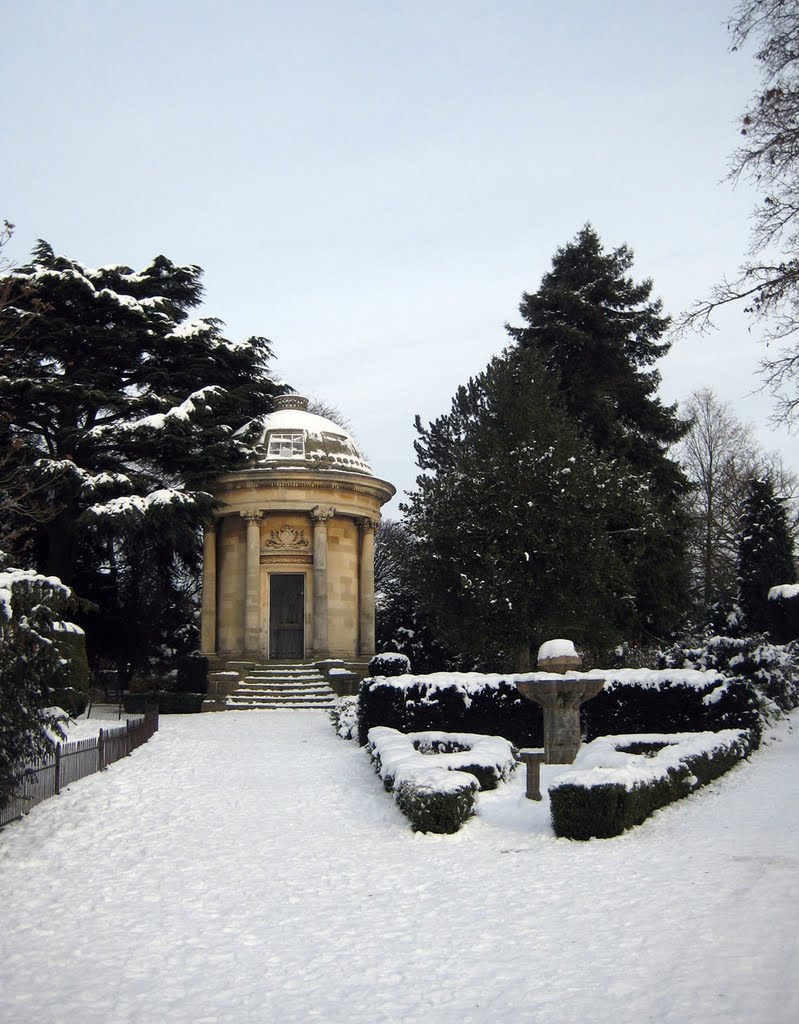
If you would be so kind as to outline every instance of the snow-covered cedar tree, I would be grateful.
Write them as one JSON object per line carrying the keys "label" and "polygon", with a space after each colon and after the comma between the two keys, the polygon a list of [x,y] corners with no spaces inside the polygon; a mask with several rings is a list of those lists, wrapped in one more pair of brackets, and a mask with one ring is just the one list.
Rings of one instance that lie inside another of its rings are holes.
{"label": "snow-covered cedar tree", "polygon": [[669,351],[670,343],[663,339],[671,321],[663,314],[661,301],[651,299],[652,281],[631,279],[633,252],[625,245],[606,252],[592,225],[586,225],[572,242],[557,250],[537,292],[523,295],[520,310],[525,326],[506,328],[519,347],[539,355],[566,410],[585,440],[627,480],[626,491],[636,491],[636,500],[619,504],[606,534],[618,559],[631,568],[628,633],[644,639],[668,637],[681,623],[688,605],[685,514],[682,499],[689,485],[678,464],[668,456],[670,448],[683,436],[689,425],[679,419],[674,406],[664,406],[657,396],[660,375],[653,365]]}
{"label": "snow-covered cedar tree", "polygon": [[742,508],[738,553],[738,577],[739,591],[738,600],[748,632],[764,632],[769,630],[771,624],[768,601],[768,592],[772,586],[794,583],[796,579],[792,543],[789,532],[785,502],[776,496],[772,482],[766,479],[752,479]]}
{"label": "snow-covered cedar tree", "polygon": [[69,683],[69,666],[59,654],[57,628],[70,601],[70,591],[57,580],[44,577],[30,570],[4,567],[5,562],[0,555],[0,806],[6,800],[24,773],[25,766],[51,752],[52,744],[47,731],[60,736],[59,716],[52,708],[54,692]]}
{"label": "snow-covered cedar tree", "polygon": [[[536,351],[512,348],[492,360],[484,372],[457,390],[449,412],[424,428],[417,416],[417,460],[421,473],[404,509],[406,525],[418,544],[414,590],[419,603],[445,647],[473,656],[482,667],[527,669],[531,650],[553,635],[565,635],[585,646],[607,643],[616,637],[625,568],[616,558],[607,532],[622,496],[624,482],[593,449],[561,402],[555,380]],[[623,498],[632,505],[639,501],[635,481]]]}
{"label": "snow-covered cedar tree", "polygon": [[270,344],[261,336],[235,343],[223,337],[221,322],[212,318],[188,319],[202,297],[201,270],[195,266],[177,266],[161,255],[138,272],[120,264],[92,269],[39,242],[28,264],[13,270],[0,281],[10,298],[0,313],[0,450],[8,455],[0,498],[7,532],[14,535],[16,559],[59,578],[118,619],[127,630],[142,612],[143,597],[156,604],[152,622],[157,629],[164,595],[180,572],[194,573],[199,559],[198,525],[209,512],[213,499],[202,490],[207,481],[247,457],[252,434],[245,426],[269,410],[279,388],[269,375]]}

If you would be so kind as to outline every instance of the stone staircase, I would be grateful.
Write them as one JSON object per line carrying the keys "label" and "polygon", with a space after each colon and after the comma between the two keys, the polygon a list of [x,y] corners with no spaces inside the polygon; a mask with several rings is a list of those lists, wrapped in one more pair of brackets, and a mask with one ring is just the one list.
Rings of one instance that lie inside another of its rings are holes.
{"label": "stone staircase", "polygon": [[255,710],[260,709],[283,710],[326,710],[334,705],[335,694],[315,665],[300,663],[271,663],[267,666],[251,668],[245,677],[226,698],[225,707],[230,710]]}

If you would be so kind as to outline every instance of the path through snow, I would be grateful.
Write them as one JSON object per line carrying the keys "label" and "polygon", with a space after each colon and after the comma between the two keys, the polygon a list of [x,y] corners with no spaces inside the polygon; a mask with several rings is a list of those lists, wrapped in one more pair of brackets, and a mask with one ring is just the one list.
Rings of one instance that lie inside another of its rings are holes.
{"label": "path through snow", "polygon": [[453,837],[415,836],[383,790],[363,751],[335,737],[323,713],[230,712],[225,714],[163,718],[161,731],[150,743],[104,773],[82,781],[0,833],[0,1020],[22,1024],[156,1022],[367,1022],[371,1024],[521,1022],[621,1024],[789,1024],[799,1020],[797,940],[799,839],[799,730],[783,729],[778,739],[722,780],[618,839],[581,844],[553,838],[546,805],[524,800],[522,772],[507,788],[481,796],[481,814]]}

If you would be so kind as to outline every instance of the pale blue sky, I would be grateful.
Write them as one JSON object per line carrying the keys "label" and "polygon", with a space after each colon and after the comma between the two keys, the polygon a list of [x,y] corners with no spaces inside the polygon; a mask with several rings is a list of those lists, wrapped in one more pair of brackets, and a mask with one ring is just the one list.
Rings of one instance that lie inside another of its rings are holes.
{"label": "pale blue sky", "polygon": [[[720,182],[738,135],[735,122],[757,83],[751,52],[727,53],[728,0],[564,0],[395,0],[283,0],[136,0],[0,0],[4,42],[0,214],[18,225],[9,255],[22,262],[36,237],[91,265],[119,262],[138,267],[158,253],[205,268],[206,313],[227,321],[229,337],[261,333],[273,340],[277,370],[296,390],[321,394],[349,416],[377,474],[405,490],[415,479],[412,419],[418,411],[426,421],[447,410],[453,391],[505,344],[504,321],[517,322],[521,292],[535,290],[555,250],[590,219],[608,247],[627,242],[636,251],[636,277],[650,276],[668,311],[677,314],[723,273],[733,273],[746,248],[753,194]],[[761,440],[799,468],[797,440],[767,431],[771,400],[750,394],[761,349],[741,313],[731,313],[712,338],[681,340],[662,366],[664,397],[672,402],[707,384],[757,426]]]}

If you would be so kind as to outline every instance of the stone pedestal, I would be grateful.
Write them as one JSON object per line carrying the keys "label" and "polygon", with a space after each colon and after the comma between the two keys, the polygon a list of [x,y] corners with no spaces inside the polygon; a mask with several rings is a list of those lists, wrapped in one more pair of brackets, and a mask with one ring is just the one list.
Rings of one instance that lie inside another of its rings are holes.
{"label": "stone pedestal", "polygon": [[539,748],[525,748],[518,751],[518,757],[526,766],[527,771],[526,780],[526,798],[538,801],[542,799],[540,788],[540,766],[545,760],[545,751]]}
{"label": "stone pedestal", "polygon": [[605,684],[603,678],[567,675],[528,679],[516,683],[517,688],[524,697],[538,703],[544,711],[544,746],[546,763],[573,764],[581,744],[580,718],[579,711],[581,704],[599,693]]}

